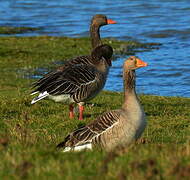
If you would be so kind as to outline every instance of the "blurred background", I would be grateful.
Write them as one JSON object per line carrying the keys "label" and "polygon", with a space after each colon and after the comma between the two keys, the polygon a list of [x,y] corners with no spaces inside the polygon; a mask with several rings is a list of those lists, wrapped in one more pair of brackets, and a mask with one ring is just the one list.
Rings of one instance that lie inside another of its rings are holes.
{"label": "blurred background", "polygon": [[[133,0],[101,1],[80,0],[76,1],[72,0],[67,1],[63,0],[7,0],[5,1],[0,1],[0,26],[10,26],[17,27],[22,26],[39,28],[39,30],[22,34],[16,34],[16,36],[32,36],[45,35],[58,36],[81,37],[89,36],[89,27],[92,16],[96,14],[105,14],[107,17],[117,21],[117,24],[113,25],[105,26],[101,28],[101,38],[110,37],[122,40],[136,40],[142,42],[154,42],[162,44],[159,49],[154,49],[150,51],[139,52],[135,54],[150,65],[148,67],[141,69],[137,72],[137,90],[139,93],[166,96],[177,96],[190,97],[190,4],[189,0],[151,0],[147,1],[141,0]],[[120,56],[113,63],[109,78],[104,89],[116,91],[122,91],[122,66],[124,59],[128,57]]]}

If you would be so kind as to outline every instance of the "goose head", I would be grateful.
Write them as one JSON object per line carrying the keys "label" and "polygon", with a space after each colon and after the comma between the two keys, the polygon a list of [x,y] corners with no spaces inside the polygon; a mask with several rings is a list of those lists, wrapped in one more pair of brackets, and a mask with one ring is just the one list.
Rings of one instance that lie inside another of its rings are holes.
{"label": "goose head", "polygon": [[102,63],[99,61],[103,61],[102,60],[107,62],[108,66],[111,66],[112,65],[111,60],[112,54],[113,56],[113,51],[112,47],[106,44],[102,44],[104,45],[101,45],[97,47],[92,51],[91,55],[95,61],[95,65],[96,64]]}
{"label": "goose head", "polygon": [[148,65],[147,63],[143,61],[139,58],[135,56],[130,56],[126,61],[125,59],[124,65],[124,69],[125,71],[130,70],[135,70],[139,68],[144,67]]}
{"label": "goose head", "polygon": [[91,21],[91,25],[103,26],[109,24],[116,24],[116,21],[110,19],[106,19],[108,18],[104,15],[100,14],[96,14],[95,17],[94,15]]}

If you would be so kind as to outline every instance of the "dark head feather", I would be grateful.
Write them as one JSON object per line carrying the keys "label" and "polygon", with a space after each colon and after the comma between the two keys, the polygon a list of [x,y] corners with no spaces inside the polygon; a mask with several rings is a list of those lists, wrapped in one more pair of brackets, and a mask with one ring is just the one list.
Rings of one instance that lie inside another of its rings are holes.
{"label": "dark head feather", "polygon": [[110,66],[111,62],[111,58],[113,54],[113,50],[112,47],[106,44],[102,45],[101,45],[95,48],[91,53],[91,55],[94,59],[99,60],[103,57],[107,62]]}
{"label": "dark head feather", "polygon": [[100,26],[108,25],[107,24],[107,17],[105,15],[99,14],[95,14],[97,15],[93,16],[91,23],[92,24],[96,24]]}

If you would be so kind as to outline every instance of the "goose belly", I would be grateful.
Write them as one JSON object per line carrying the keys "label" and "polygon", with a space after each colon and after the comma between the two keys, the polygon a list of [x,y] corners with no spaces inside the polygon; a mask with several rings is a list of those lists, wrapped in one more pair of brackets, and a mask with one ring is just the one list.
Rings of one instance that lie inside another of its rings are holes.
{"label": "goose belly", "polygon": [[139,112],[132,112],[126,117],[128,117],[126,122],[124,122],[125,124],[123,126],[124,131],[127,141],[129,141],[129,139],[133,140],[137,140],[142,134],[146,126],[146,119],[144,111],[143,110]]}
{"label": "goose belly", "polygon": [[102,148],[107,150],[108,151],[112,150],[118,146],[121,146],[119,145],[126,147],[137,139],[141,136],[146,126],[146,121],[144,113],[143,113],[136,116],[132,116],[134,117],[129,120],[129,118],[125,118],[130,116],[122,115],[122,116],[119,123],[117,125],[110,129],[104,134],[100,137],[101,139],[101,144]]}
{"label": "goose belly", "polygon": [[57,95],[55,96],[51,95],[47,96],[50,98],[48,99],[51,99],[56,102],[61,102],[66,104],[70,104],[75,102],[72,97],[69,96],[71,95],[66,94],[64,95]]}
{"label": "goose belly", "polygon": [[138,123],[134,126],[136,131],[135,135],[135,139],[141,138],[140,137],[144,131],[147,124],[146,119],[146,117],[144,111],[142,115],[137,122]]}

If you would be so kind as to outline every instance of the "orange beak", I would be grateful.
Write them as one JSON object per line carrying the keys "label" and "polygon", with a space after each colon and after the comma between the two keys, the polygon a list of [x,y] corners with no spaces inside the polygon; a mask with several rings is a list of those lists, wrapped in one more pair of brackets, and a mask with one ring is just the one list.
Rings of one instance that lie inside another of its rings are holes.
{"label": "orange beak", "polygon": [[148,64],[140,59],[135,60],[137,61],[136,64],[137,67],[146,67]]}
{"label": "orange beak", "polygon": [[107,24],[116,24],[117,22],[113,20],[109,19],[107,19]]}

